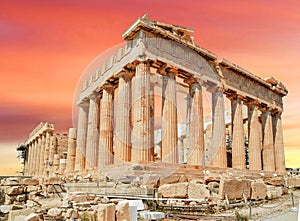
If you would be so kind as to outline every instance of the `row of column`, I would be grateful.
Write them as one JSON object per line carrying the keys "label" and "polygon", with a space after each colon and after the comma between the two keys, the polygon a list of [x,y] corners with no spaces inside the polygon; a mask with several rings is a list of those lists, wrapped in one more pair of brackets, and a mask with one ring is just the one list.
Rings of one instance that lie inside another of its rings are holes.
{"label": "row of column", "polygon": [[28,155],[28,159],[26,164],[25,165],[25,174],[35,176],[42,176],[46,175],[49,170],[50,165],[52,165],[54,160],[54,155],[56,152],[55,148],[56,150],[55,140],[51,132],[45,132],[39,136],[30,143],[28,145],[28,152],[27,150]]}
{"label": "row of column", "polygon": [[[248,141],[249,163],[249,169],[254,170],[260,170],[285,172],[284,146],[283,141],[283,135],[281,118],[281,114],[277,112],[272,113],[270,109],[266,108],[260,108],[258,102],[249,102],[244,104],[248,105]],[[242,169],[246,168],[245,152],[244,133],[242,106],[243,104],[242,97],[237,95],[230,98],[231,99],[232,121],[232,167]],[[260,112],[262,112],[261,117]]]}
{"label": "row of column", "polygon": [[68,146],[66,155],[58,152],[58,147],[57,140],[56,136],[52,135],[52,132],[45,132],[32,141],[29,145],[28,143],[27,152],[28,156],[25,165],[25,175],[37,176],[41,177],[42,176],[50,175],[57,172],[64,174],[65,173],[69,174],[74,172],[75,167],[76,145],[76,128],[70,128],[68,136]]}
{"label": "row of column", "polygon": [[[135,73],[123,72],[119,74],[119,79],[115,129],[113,125],[114,117],[114,87],[108,83],[102,87],[102,92],[93,94],[84,102],[80,103],[79,110],[77,144],[75,166],[75,171],[94,170],[103,166],[120,162],[146,163],[154,161],[154,101],[153,88],[150,81],[150,68],[147,63],[141,62],[136,66]],[[186,163],[193,165],[210,166],[227,168],[226,134],[224,94],[221,88],[215,87],[207,89],[212,93],[212,138],[208,146],[208,153],[205,157],[202,87],[197,81],[189,80],[190,97],[188,112],[188,141],[189,155]],[[248,103],[249,151],[249,167],[253,170],[285,171],[281,118],[279,113],[273,115],[267,110],[263,112],[262,123],[260,123],[258,105]],[[161,157],[162,162],[177,164],[180,160],[178,150],[176,80],[176,70],[168,68],[160,73],[163,77],[162,98],[162,134]],[[232,103],[232,167],[241,169],[246,168],[243,121],[242,108],[243,103],[240,96],[231,97]]]}
{"label": "row of column", "polygon": [[[94,94],[89,97],[89,101],[81,103],[79,107],[78,130],[78,135],[75,168],[75,171],[79,171],[95,169],[105,165],[117,163],[117,161],[126,162],[144,163],[154,161],[154,127],[153,123],[154,111],[154,105],[153,88],[151,88],[150,75],[150,68],[148,64],[141,62],[136,67],[135,75],[127,72],[122,72],[119,76],[116,117],[115,140],[114,149],[113,146],[113,108],[114,90],[111,85],[105,85],[102,89],[102,95],[98,95]],[[161,152],[162,162],[178,164],[178,150],[177,123],[176,72],[173,68],[166,71],[162,72],[163,78],[162,99],[162,141]],[[204,133],[203,112],[202,89],[201,85],[195,81],[188,81],[190,88],[190,105],[189,112],[190,120],[188,141],[190,153],[188,159],[188,164],[197,165],[204,165]],[[211,162],[211,166],[226,167],[226,145],[220,137],[225,138],[224,102],[221,90],[215,90],[213,93],[213,131],[214,137],[219,137],[210,145],[218,151]],[[131,132],[131,114],[133,119]],[[133,91],[133,100],[132,102],[131,91]],[[133,89],[130,88],[133,81]],[[131,111],[131,103],[134,104]]]}

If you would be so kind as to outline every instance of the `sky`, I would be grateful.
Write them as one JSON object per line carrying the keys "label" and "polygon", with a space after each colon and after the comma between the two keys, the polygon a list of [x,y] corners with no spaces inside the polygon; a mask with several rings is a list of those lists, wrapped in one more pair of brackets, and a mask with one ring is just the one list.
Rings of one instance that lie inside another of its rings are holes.
{"label": "sky", "polygon": [[196,44],[213,52],[220,58],[225,58],[261,77],[273,76],[284,83],[290,92],[284,99],[284,107],[283,120],[286,160],[287,167],[300,167],[300,104],[299,100],[300,92],[299,86],[300,72],[300,1],[296,0],[225,0],[212,0],[208,1],[196,0],[132,0],[122,1],[112,0],[108,1],[98,0],[1,0],[0,5],[0,149],[0,174],[14,174],[20,170],[20,163],[17,159],[16,147],[27,139],[29,132],[41,122],[49,122],[54,124],[57,132],[67,132],[72,125],[72,110],[75,91],[82,74],[89,63],[102,52],[123,42],[121,36],[124,31],[139,17],[147,13],[150,19],[188,27],[195,30],[194,36]]}

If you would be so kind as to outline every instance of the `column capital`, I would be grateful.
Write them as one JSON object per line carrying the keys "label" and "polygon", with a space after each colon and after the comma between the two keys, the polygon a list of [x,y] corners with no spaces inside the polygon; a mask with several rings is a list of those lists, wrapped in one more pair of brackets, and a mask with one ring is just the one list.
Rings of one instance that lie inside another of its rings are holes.
{"label": "column capital", "polygon": [[228,99],[232,101],[233,100],[238,100],[236,99],[243,100],[244,102],[245,98],[244,96],[237,93],[231,93],[233,94],[228,94],[226,95]]}
{"label": "column capital", "polygon": [[157,73],[163,75],[170,76],[168,77],[175,76],[176,76],[178,72],[178,68],[174,67],[171,66],[167,64],[163,64],[162,66],[157,69]]}
{"label": "column capital", "polygon": [[94,92],[87,97],[91,100],[96,100],[98,98],[99,94],[98,92]]}
{"label": "column capital", "polygon": [[254,105],[255,106],[260,107],[261,104],[258,99],[253,100],[255,99],[246,99],[244,102],[245,105],[250,106]]}
{"label": "column capital", "polygon": [[110,82],[107,82],[102,86],[102,90],[104,90],[108,92],[109,93],[113,93],[114,89],[114,84],[113,86]]}
{"label": "column capital", "polygon": [[83,99],[76,105],[83,108],[87,108],[89,105],[89,99],[85,98]]}
{"label": "column capital", "polygon": [[207,91],[211,93],[223,93],[224,95],[225,90],[226,89],[218,85],[216,85],[214,86],[207,87]]}
{"label": "column capital", "polygon": [[200,83],[194,78],[188,78],[190,79],[186,79],[185,78],[184,83],[186,83],[190,86],[193,86],[191,85],[195,84],[199,83],[198,84]]}
{"label": "column capital", "polygon": [[134,75],[135,74],[133,70],[128,70],[124,69],[116,75],[118,77],[123,79],[127,82],[131,80]]}

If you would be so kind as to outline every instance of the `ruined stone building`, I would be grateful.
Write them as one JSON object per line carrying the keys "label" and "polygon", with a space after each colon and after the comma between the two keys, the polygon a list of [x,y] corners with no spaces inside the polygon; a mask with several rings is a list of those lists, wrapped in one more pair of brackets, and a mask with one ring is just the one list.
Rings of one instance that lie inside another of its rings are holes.
{"label": "ruined stone building", "polygon": [[59,134],[54,132],[54,125],[47,123],[41,123],[29,134],[29,138],[17,149],[21,149],[24,145],[26,150],[24,157],[24,174],[27,175],[43,177],[46,176],[51,175],[58,172],[59,173],[64,172],[66,167],[68,146],[68,134]]}
{"label": "ruined stone building", "polygon": [[[288,92],[284,85],[272,77],[264,79],[225,59],[220,59],[213,53],[195,44],[192,29],[151,20],[144,16],[133,23],[122,36],[127,45],[100,65],[97,70],[84,82],[78,101],[79,111],[77,133],[75,129],[70,129],[68,150],[65,145],[58,145],[59,139],[68,139],[52,135],[53,127],[48,124],[41,124],[30,136],[25,144],[28,152],[25,164],[25,173],[32,175],[43,175],[57,169],[57,163],[66,164],[66,171],[71,173],[98,170],[111,165],[124,163],[141,164],[162,163],[166,165],[181,164],[196,165],[203,167],[227,168],[229,160],[231,168],[246,169],[245,144],[245,136],[247,136],[248,169],[258,171],[270,171],[285,172],[285,162],[282,124],[283,98]],[[178,106],[183,104],[178,101],[178,93],[185,93],[186,118],[179,121]],[[209,94],[211,101],[209,108],[211,112],[210,120],[204,120],[203,93]],[[157,107],[161,108],[161,129],[155,131],[154,114]],[[230,122],[226,122],[225,107],[226,99],[231,105]],[[227,155],[226,136],[229,132],[231,139],[230,144],[231,154]],[[156,133],[160,133],[159,147],[154,149],[155,137]],[[160,88],[161,97],[158,101],[154,95],[155,88]],[[182,137],[178,128],[182,123],[186,129]]]}

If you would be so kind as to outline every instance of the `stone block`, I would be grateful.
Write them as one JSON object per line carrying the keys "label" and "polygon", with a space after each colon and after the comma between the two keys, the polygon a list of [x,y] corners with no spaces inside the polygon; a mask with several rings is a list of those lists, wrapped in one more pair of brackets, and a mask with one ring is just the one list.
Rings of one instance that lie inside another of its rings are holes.
{"label": "stone block", "polygon": [[32,192],[37,191],[39,190],[39,186],[38,186],[28,185],[30,186],[25,186],[24,188],[24,192],[28,193]]}
{"label": "stone block", "polygon": [[213,182],[220,182],[221,178],[221,175],[217,173],[213,173],[209,172],[211,173],[205,174],[204,179],[206,183]]}
{"label": "stone block", "polygon": [[19,186],[12,186],[6,189],[6,194],[11,196],[14,195],[22,194],[24,191],[23,187]]}
{"label": "stone block", "polygon": [[115,204],[111,203],[107,204],[99,204],[97,207],[97,215],[98,221],[115,221]]}
{"label": "stone block", "polygon": [[54,185],[55,184],[59,185],[65,183],[64,179],[62,177],[58,176],[55,176],[45,179],[44,184],[48,185],[50,184]]}
{"label": "stone block", "polygon": [[47,193],[59,193],[63,192],[63,190],[61,186],[62,185],[48,185],[47,188]]}
{"label": "stone block", "polygon": [[254,200],[265,199],[267,195],[267,187],[263,181],[254,181],[256,182],[251,182],[251,199]]}
{"label": "stone block", "polygon": [[28,186],[35,186],[39,185],[39,181],[38,179],[30,178],[25,178],[21,180],[20,183],[20,184]]}
{"label": "stone block", "polygon": [[46,199],[41,199],[37,202],[41,205],[41,209],[46,210],[53,208],[57,208],[61,206],[62,204],[62,202],[60,198],[51,198]]}
{"label": "stone block", "polygon": [[178,183],[181,177],[181,175],[174,174],[170,174],[172,175],[165,177],[161,179],[160,180],[160,185],[169,184],[171,184]]}
{"label": "stone block", "polygon": [[11,195],[13,196],[6,195],[5,198],[4,204],[7,205],[13,204],[14,202],[15,200],[16,202],[16,197],[18,196],[14,195]]}
{"label": "stone block", "polygon": [[117,221],[123,221],[127,220],[129,221],[130,219],[130,210],[129,203],[127,202],[123,203],[119,203],[117,206],[117,210],[116,215]]}
{"label": "stone block", "polygon": [[242,199],[243,197],[243,193],[246,198],[250,198],[251,182],[250,180],[244,179],[238,179],[222,178],[220,182],[219,193],[219,194],[222,200],[223,199],[225,198],[225,195],[227,195],[228,199]]}
{"label": "stone block", "polygon": [[180,183],[170,184],[165,184],[163,185],[158,188],[158,193],[162,195],[163,197],[170,198],[186,198],[188,195],[188,182],[184,182]]}
{"label": "stone block", "polygon": [[193,199],[203,199],[210,196],[210,192],[207,188],[206,185],[193,182],[190,182],[188,185],[188,198]]}
{"label": "stone block", "polygon": [[20,202],[24,202],[26,199],[26,194],[19,194],[21,195],[17,195],[16,200],[16,201]]}
{"label": "stone block", "polygon": [[55,217],[61,217],[62,213],[62,210],[58,208],[50,208],[47,213],[48,216]]}
{"label": "stone block", "polygon": [[278,198],[282,196],[283,191],[281,186],[277,186],[267,185],[267,199],[274,199]]}
{"label": "stone block", "polygon": [[19,185],[20,180],[16,178],[9,178],[2,180],[1,185],[6,186],[15,186]]}
{"label": "stone block", "polygon": [[33,213],[34,211],[32,209],[28,208],[24,209],[18,210],[12,210],[9,212],[8,221],[14,221],[17,216],[27,216]]}
{"label": "stone block", "polygon": [[22,215],[18,216],[16,216],[14,220],[15,221],[24,221],[26,218],[26,216]]}
{"label": "stone block", "polygon": [[284,178],[280,177],[266,177],[263,179],[265,183],[273,186],[283,186],[285,185],[285,181]]}
{"label": "stone block", "polygon": [[300,177],[288,177],[287,180],[287,186],[290,187],[294,187],[299,188],[300,186]]}
{"label": "stone block", "polygon": [[143,184],[148,186],[155,187],[155,186],[159,186],[160,180],[160,176],[156,174],[144,174],[143,177]]}
{"label": "stone block", "polygon": [[25,221],[39,221],[39,215],[35,213],[32,213],[27,216],[26,217],[24,220]]}

